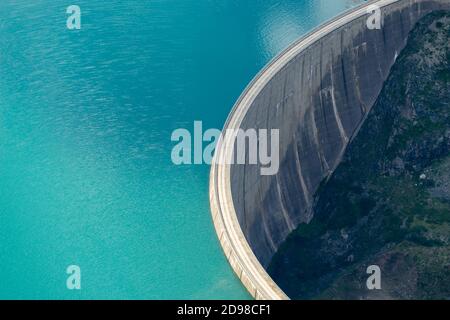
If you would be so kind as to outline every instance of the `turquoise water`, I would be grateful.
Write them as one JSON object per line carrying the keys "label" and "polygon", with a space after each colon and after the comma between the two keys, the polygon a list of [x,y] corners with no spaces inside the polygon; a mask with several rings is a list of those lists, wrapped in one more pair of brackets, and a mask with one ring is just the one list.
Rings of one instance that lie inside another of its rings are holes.
{"label": "turquoise water", "polygon": [[[247,299],[248,295],[233,273],[222,253],[210,218],[208,194],[208,166],[174,166],[171,161],[171,132],[178,128],[192,129],[194,120],[202,120],[205,128],[221,128],[235,100],[258,70],[287,45],[313,27],[355,4],[356,0],[258,0],[121,0],[79,0],[71,2],[55,0],[0,0],[0,298],[123,299]],[[69,31],[66,27],[66,8],[71,4],[80,5],[82,13],[82,30]],[[82,274],[80,291],[71,291],[66,288],[66,267],[79,264]]]}

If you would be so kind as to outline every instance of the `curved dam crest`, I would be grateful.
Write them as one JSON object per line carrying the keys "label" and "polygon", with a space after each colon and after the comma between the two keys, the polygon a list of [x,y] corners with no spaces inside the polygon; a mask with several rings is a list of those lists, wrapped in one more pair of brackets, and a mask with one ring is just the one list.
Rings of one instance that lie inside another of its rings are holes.
{"label": "curved dam crest", "polygon": [[[258,299],[284,299],[288,298],[271,279],[265,270],[274,254],[287,237],[300,223],[310,221],[313,196],[323,181],[328,178],[339,163],[348,144],[356,134],[377,98],[398,55],[406,45],[409,33],[419,19],[432,11],[450,8],[450,0],[379,0],[369,2],[331,21],[300,40],[280,55],[260,73],[238,100],[224,128],[259,129],[280,129],[280,170],[276,176],[261,176],[259,165],[214,165],[211,170],[210,197],[214,224],[225,253],[233,268],[251,294]],[[371,30],[367,28],[367,7],[374,4],[381,8],[383,23],[381,29]],[[234,141],[224,141],[219,144],[216,157],[228,157],[232,156]]]}

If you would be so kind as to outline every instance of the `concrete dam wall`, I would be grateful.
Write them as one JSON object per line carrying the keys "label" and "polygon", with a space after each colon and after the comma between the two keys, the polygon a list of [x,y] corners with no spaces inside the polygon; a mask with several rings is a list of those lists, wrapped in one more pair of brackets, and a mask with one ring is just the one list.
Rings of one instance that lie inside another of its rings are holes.
{"label": "concrete dam wall", "polygon": [[[225,128],[258,129],[280,129],[280,168],[277,174],[272,176],[261,176],[259,165],[213,165],[211,170],[210,193],[211,209],[216,230],[225,253],[234,270],[252,295],[258,299],[288,299],[266,273],[265,269],[276,251],[290,233],[301,223],[311,220],[313,197],[319,186],[336,168],[348,144],[357,133],[366,116],[375,102],[398,55],[407,43],[409,33],[420,18],[433,11],[441,9],[450,9],[450,0],[378,0],[369,2],[325,24],[295,43],[270,63],[252,82],[239,99],[228,118]],[[376,5],[381,8],[382,28],[370,30],[367,26],[369,5]],[[233,157],[234,140],[226,138],[218,144],[216,156],[219,160]]]}

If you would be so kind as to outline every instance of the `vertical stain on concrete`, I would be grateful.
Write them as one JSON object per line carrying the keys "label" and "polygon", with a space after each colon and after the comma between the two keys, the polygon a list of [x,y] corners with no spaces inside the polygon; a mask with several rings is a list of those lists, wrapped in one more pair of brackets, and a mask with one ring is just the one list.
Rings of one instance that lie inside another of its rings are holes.
{"label": "vertical stain on concrete", "polygon": [[348,137],[345,131],[341,121],[336,102],[334,90],[333,64],[331,62],[330,64],[331,84],[331,89],[330,91],[333,109],[334,114],[341,138],[343,141],[343,145],[344,149],[348,141]]}

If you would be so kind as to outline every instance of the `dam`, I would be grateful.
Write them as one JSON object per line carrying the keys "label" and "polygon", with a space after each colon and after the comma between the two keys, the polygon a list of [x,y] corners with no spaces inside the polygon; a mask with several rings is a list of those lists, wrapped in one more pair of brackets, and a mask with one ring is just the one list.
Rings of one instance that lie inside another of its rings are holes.
{"label": "dam", "polygon": [[[280,129],[280,170],[274,176],[261,176],[258,165],[212,165],[210,180],[210,201],[214,224],[225,254],[235,272],[255,299],[285,299],[289,298],[268,275],[266,269],[271,259],[289,234],[301,223],[309,222],[312,218],[313,197],[319,187],[333,172],[340,162],[348,144],[352,141],[378,97],[397,57],[407,43],[409,33],[421,18],[434,11],[450,8],[450,0],[379,0],[368,2],[318,28],[289,47],[260,72],[243,93],[234,107],[224,128],[259,129]],[[367,24],[371,4],[381,9],[382,29],[368,29]],[[233,156],[234,140],[226,139],[219,144],[216,157],[226,159]]]}

